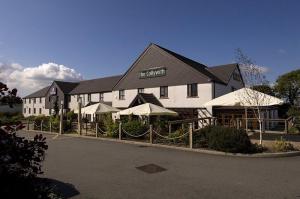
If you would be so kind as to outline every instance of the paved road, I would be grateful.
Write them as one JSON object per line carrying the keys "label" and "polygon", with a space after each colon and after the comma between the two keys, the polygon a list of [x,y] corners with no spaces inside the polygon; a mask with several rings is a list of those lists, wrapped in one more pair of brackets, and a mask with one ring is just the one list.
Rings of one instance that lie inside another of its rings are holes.
{"label": "paved road", "polygon": [[[57,180],[66,183],[72,184],[79,193],[73,192],[73,198],[95,199],[98,198],[146,199],[155,198],[165,199],[186,198],[203,198],[207,199],[214,198],[236,198],[240,199],[255,198],[281,199],[286,198],[300,198],[300,157],[278,158],[258,159],[260,158],[241,158],[207,155],[196,153],[163,148],[149,147],[142,147],[135,145],[73,137],[60,136],[54,139],[52,135],[47,135],[47,138],[49,147],[44,165],[45,177]],[[135,168],[149,164],[156,164],[168,170],[150,175]],[[34,133],[22,133],[22,135],[31,135]]]}

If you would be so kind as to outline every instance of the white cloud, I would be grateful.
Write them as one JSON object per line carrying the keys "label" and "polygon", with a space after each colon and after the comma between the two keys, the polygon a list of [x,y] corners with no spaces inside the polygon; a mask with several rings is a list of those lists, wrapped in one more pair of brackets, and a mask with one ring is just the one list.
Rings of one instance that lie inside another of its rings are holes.
{"label": "white cloud", "polygon": [[34,67],[24,67],[19,64],[15,63],[9,63],[11,64],[4,63],[0,63],[0,81],[6,83],[9,88],[18,88],[18,95],[24,96],[44,87],[51,84],[52,80],[73,81],[77,81],[82,80],[82,75],[71,68],[61,65],[54,63],[47,63]]}
{"label": "white cloud", "polygon": [[284,49],[278,49],[278,53],[281,54],[286,54],[288,52]]}

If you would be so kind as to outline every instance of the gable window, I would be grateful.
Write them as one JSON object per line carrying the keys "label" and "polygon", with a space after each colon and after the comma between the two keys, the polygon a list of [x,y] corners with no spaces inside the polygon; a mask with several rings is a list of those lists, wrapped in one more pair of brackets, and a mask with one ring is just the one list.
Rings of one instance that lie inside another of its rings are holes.
{"label": "gable window", "polygon": [[138,88],[138,93],[144,93],[144,88]]}
{"label": "gable window", "polygon": [[192,83],[194,84],[188,84],[187,87],[187,96],[190,97],[197,97],[198,96],[198,92],[197,83]]}
{"label": "gable window", "polygon": [[241,77],[239,73],[234,72],[233,75],[233,79],[237,81],[241,81]]}
{"label": "gable window", "polygon": [[119,90],[119,100],[125,100],[125,90]]}
{"label": "gable window", "polygon": [[90,102],[91,102],[91,94],[88,94],[87,97],[87,101]]}
{"label": "gable window", "polygon": [[104,93],[99,93],[99,101],[104,101]]}
{"label": "gable window", "polygon": [[39,108],[39,114],[42,114],[42,108]]}
{"label": "gable window", "polygon": [[168,96],[168,86],[161,86],[160,89],[160,98],[167,98]]}

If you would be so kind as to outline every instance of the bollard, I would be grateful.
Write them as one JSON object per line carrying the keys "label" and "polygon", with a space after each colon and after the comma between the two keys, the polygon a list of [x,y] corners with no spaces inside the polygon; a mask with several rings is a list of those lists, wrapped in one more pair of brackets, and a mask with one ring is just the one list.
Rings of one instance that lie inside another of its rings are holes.
{"label": "bollard", "polygon": [[43,130],[43,120],[41,120],[41,125],[40,123],[41,127],[40,126],[41,130],[42,132]]}
{"label": "bollard", "polygon": [[122,123],[120,121],[119,126],[119,140],[123,139],[122,138]]}
{"label": "bollard", "polygon": [[27,129],[29,132],[29,120],[27,120]]}
{"label": "bollard", "polygon": [[63,110],[64,106],[63,101],[61,101],[60,110],[60,121],[59,130],[59,134],[62,135],[63,131]]}
{"label": "bollard", "polygon": [[96,132],[95,130],[96,134],[95,136],[97,139],[98,135],[98,123],[96,123]]}
{"label": "bollard", "polygon": [[189,148],[191,148],[192,150],[193,146],[193,127],[192,123],[190,123],[189,130]]}
{"label": "bollard", "polygon": [[49,131],[52,132],[52,124],[50,120],[49,125]]}
{"label": "bollard", "polygon": [[149,135],[150,137],[150,142],[152,145],[153,141],[153,127],[154,126],[150,125],[150,131],[149,129],[150,133]]}
{"label": "bollard", "polygon": [[169,134],[171,134],[172,128],[171,124],[169,124]]}

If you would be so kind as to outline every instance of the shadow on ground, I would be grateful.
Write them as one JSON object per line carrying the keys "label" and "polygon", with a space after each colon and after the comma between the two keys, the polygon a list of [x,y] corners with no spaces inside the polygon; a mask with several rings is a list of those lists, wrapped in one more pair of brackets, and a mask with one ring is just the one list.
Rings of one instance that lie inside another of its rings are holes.
{"label": "shadow on ground", "polygon": [[52,188],[54,192],[63,198],[66,199],[73,197],[80,194],[80,193],[75,187],[75,186],[69,183],[62,182],[54,179],[44,178],[40,178],[41,182],[46,184]]}

